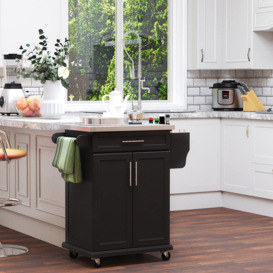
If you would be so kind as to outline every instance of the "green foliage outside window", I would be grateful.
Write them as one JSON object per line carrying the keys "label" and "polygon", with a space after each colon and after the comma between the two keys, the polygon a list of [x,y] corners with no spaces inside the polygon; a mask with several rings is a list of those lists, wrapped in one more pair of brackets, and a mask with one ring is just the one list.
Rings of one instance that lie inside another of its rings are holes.
{"label": "green foliage outside window", "polygon": [[[70,81],[71,87],[68,93],[73,93],[76,100],[101,100],[103,95],[107,94],[115,89],[115,18],[116,14],[115,4],[115,0],[69,0],[69,39],[71,44],[70,55],[70,61],[75,64],[71,66]],[[134,30],[140,35],[142,42],[142,78],[146,77],[145,87],[151,87],[151,94],[142,91],[142,99],[153,100],[166,100],[168,96],[167,91],[167,42],[168,24],[167,20],[168,12],[168,5],[167,0],[123,0],[124,10],[124,33],[130,30]],[[132,63],[124,52],[124,95],[128,94],[137,93],[138,81],[130,78],[132,67]],[[135,74],[137,77],[138,51],[138,44],[125,44],[128,52],[134,61],[135,67]],[[126,39],[138,39],[133,35],[129,35]]]}

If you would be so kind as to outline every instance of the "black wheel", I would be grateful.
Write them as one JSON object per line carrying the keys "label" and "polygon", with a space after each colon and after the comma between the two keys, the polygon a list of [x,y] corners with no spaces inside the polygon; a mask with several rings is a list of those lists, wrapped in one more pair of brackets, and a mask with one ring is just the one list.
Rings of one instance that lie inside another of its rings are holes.
{"label": "black wheel", "polygon": [[78,253],[71,250],[70,249],[69,254],[70,258],[76,259],[78,255]]}
{"label": "black wheel", "polygon": [[94,265],[95,268],[97,268],[101,267],[101,263],[100,258],[93,258],[92,261]]}
{"label": "black wheel", "polygon": [[162,260],[167,261],[169,260],[171,256],[170,252],[166,251],[165,251],[161,253],[163,254],[161,255],[162,259]]}

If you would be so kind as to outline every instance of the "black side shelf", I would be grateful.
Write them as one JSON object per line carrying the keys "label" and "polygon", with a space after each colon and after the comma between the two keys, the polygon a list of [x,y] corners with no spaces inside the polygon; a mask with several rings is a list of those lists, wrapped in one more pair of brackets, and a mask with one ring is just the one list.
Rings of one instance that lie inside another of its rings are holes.
{"label": "black side shelf", "polygon": [[182,168],[185,166],[186,162],[187,155],[190,149],[190,133],[171,133],[170,135],[171,139],[170,154],[170,168]]}

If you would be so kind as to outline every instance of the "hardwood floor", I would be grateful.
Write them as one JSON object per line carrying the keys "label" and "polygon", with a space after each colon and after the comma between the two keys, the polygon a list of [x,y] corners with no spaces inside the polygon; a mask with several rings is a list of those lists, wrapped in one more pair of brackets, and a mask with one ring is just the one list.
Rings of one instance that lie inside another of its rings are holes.
{"label": "hardwood floor", "polygon": [[67,251],[6,228],[0,225],[0,241],[5,244],[19,244],[28,247],[30,251],[24,255],[4,258],[0,258],[0,273],[25,273],[33,272],[37,273],[46,272],[138,272],[168,272],[197,273],[201,272],[208,273],[221,273],[230,272],[234,273],[245,272],[260,273],[273,272],[273,218],[265,217],[223,208],[207,209],[175,212],[171,212],[171,242],[175,248],[171,252],[172,256],[169,261],[162,261],[159,252],[106,258],[102,259],[102,268],[94,268],[89,258],[80,255],[77,259],[70,259]]}

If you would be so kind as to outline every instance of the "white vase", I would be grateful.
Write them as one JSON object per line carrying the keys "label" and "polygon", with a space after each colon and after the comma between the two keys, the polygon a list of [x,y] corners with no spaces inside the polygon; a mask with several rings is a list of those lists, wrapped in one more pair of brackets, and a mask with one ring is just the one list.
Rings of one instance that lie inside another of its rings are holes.
{"label": "white vase", "polygon": [[43,98],[41,102],[40,107],[41,116],[47,118],[57,118],[64,114],[67,91],[62,85],[60,80],[55,82],[49,81],[47,81],[44,85],[44,89]]}

